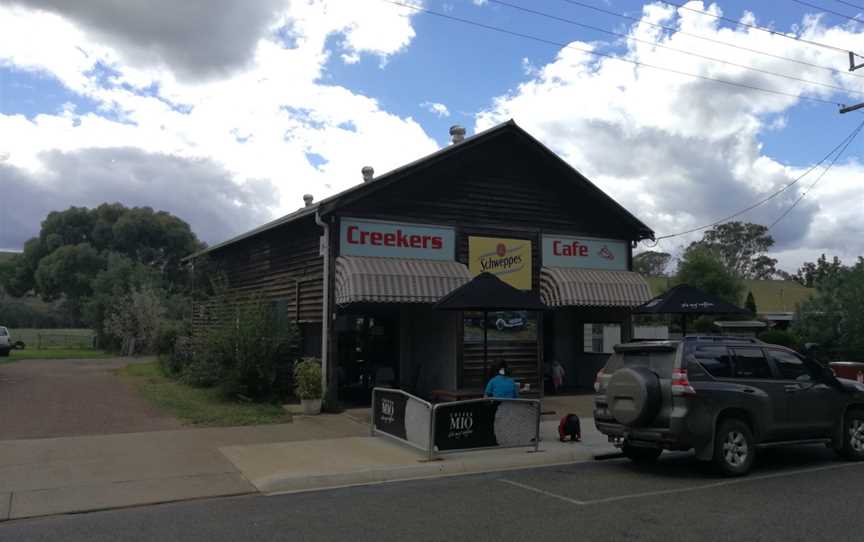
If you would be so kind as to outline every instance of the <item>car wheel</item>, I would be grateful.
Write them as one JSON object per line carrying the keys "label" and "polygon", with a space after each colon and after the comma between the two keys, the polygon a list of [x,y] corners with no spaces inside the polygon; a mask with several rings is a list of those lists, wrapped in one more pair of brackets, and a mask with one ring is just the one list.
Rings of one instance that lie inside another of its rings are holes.
{"label": "car wheel", "polygon": [[746,474],[750,469],[753,463],[755,454],[755,444],[751,429],[745,422],[734,418],[724,420],[719,426],[715,437],[714,464],[724,476],[740,476]]}
{"label": "car wheel", "polygon": [[662,449],[656,448],[633,446],[625,443],[622,449],[622,454],[636,464],[644,464],[656,461],[662,453]]}
{"label": "car wheel", "polygon": [[845,417],[844,424],[844,428],[843,445],[841,453],[844,458],[857,461],[864,460],[864,411],[856,410],[848,412]]}

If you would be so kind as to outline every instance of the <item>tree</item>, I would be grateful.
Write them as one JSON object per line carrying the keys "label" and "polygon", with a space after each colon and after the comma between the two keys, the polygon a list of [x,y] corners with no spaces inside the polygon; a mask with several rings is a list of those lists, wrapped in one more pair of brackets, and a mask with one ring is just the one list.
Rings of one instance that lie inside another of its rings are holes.
{"label": "tree", "polygon": [[815,287],[818,282],[835,273],[843,267],[842,263],[838,257],[834,256],[831,262],[828,261],[824,253],[814,262],[804,262],[793,278],[804,286],[811,287]]}
{"label": "tree", "polygon": [[714,251],[698,245],[692,245],[685,252],[679,264],[676,282],[688,284],[699,288],[726,301],[738,305],[743,289],[743,283],[717,256]]}
{"label": "tree", "polygon": [[797,335],[805,342],[815,342],[836,358],[855,359],[864,358],[864,293],[864,259],[859,258],[857,263],[850,267],[829,265],[829,271],[815,281],[816,295],[803,303],[799,308],[793,328]]}
{"label": "tree", "polygon": [[667,253],[654,251],[646,251],[633,256],[633,267],[636,272],[649,277],[665,276],[667,268],[671,260],[671,255]]}
{"label": "tree", "polygon": [[755,300],[752,291],[748,291],[745,303],[745,308],[751,312],[751,313],[756,314],[757,312],[757,308]]}
{"label": "tree", "polygon": [[765,254],[775,242],[768,232],[768,228],[759,224],[736,222],[727,222],[716,226],[705,232],[702,240],[692,243],[691,247],[697,246],[708,249],[715,253],[720,262],[734,274],[743,279],[769,279],[775,275],[777,260],[769,257]]}
{"label": "tree", "polygon": [[162,319],[165,313],[163,295],[155,289],[146,287],[141,289],[135,288],[127,295],[116,299],[113,307],[106,320],[105,327],[106,332],[119,339],[121,346],[120,355],[135,355],[154,352]]}

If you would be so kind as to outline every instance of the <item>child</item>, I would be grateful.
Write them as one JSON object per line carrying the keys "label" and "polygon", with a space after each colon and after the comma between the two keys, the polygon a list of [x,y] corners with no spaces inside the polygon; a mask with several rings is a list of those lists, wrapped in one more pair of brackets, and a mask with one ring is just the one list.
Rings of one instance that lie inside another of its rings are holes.
{"label": "child", "polygon": [[566,371],[557,359],[553,362],[552,373],[553,392],[557,394],[563,386],[564,379],[566,376]]}

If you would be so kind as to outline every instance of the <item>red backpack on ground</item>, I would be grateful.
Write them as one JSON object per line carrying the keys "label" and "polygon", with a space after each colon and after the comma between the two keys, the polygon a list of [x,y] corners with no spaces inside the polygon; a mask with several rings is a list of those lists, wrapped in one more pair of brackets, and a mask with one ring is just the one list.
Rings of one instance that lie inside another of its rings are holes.
{"label": "red backpack on ground", "polygon": [[581,425],[578,416],[571,414],[566,414],[561,419],[558,426],[559,440],[562,442],[566,442],[569,435],[571,442],[577,442],[581,441]]}

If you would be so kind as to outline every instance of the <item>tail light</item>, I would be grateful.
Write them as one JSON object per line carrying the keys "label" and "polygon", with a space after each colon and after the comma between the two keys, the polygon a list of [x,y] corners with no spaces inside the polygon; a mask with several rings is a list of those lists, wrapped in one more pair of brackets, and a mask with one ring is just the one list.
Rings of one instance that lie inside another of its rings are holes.
{"label": "tail light", "polygon": [[594,387],[595,392],[599,392],[601,384],[600,383],[600,379],[604,372],[602,367],[597,373],[595,378]]}
{"label": "tail light", "polygon": [[674,368],[672,374],[671,386],[672,396],[692,396],[696,394],[695,390],[690,383],[687,374],[686,368]]}

